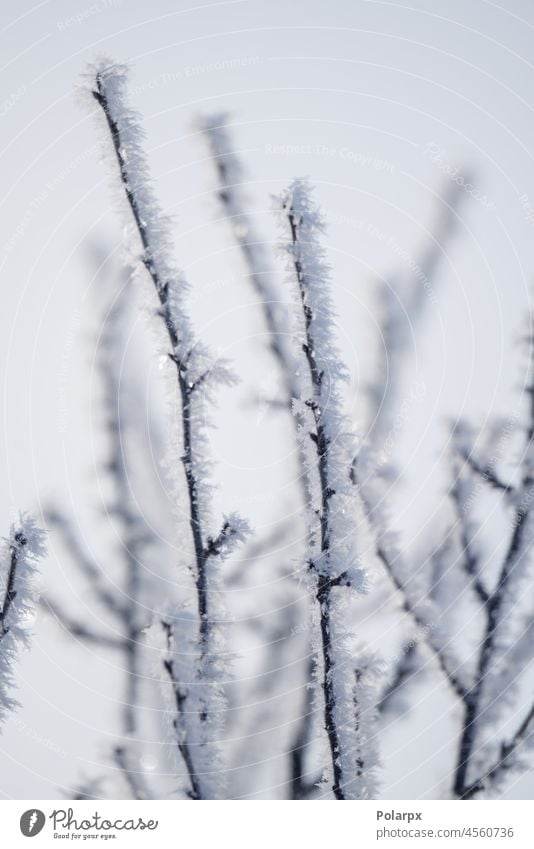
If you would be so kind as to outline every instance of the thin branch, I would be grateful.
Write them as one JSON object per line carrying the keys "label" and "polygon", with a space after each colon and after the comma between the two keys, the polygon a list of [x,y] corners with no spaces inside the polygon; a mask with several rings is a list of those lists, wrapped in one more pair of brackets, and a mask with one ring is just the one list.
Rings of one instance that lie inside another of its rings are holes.
{"label": "thin branch", "polygon": [[329,291],[329,275],[317,237],[322,230],[322,220],[310,197],[310,190],[305,181],[295,180],[281,199],[282,221],[290,236],[285,248],[288,258],[288,280],[296,289],[296,296],[302,315],[299,335],[302,339],[303,366],[298,369],[307,375],[299,391],[298,402],[294,406],[302,421],[302,433],[309,444],[303,448],[310,453],[310,468],[306,477],[311,492],[317,492],[314,508],[318,528],[310,527],[311,547],[308,568],[314,579],[319,624],[324,718],[332,770],[332,790],[336,799],[359,798],[368,793],[372,775],[370,770],[365,784],[355,752],[360,750],[360,735],[354,724],[354,694],[348,681],[349,663],[334,636],[336,603],[334,594],[338,587],[362,586],[363,576],[354,548],[354,527],[351,513],[355,508],[347,486],[351,441],[342,412],[338,384],[344,373],[331,333],[334,320]]}
{"label": "thin branch", "polygon": [[250,283],[258,297],[269,336],[271,350],[278,364],[285,386],[287,408],[291,406],[291,399],[297,397],[298,389],[295,379],[295,360],[289,343],[290,337],[286,310],[270,280],[274,273],[264,249],[264,242],[256,235],[252,216],[246,212],[247,202],[242,189],[244,180],[243,169],[233,146],[228,125],[228,114],[218,114],[200,121],[200,128],[207,138],[218,179],[218,198],[231,225],[234,238],[240,250],[247,270]]}
{"label": "thin branch", "polygon": [[108,460],[106,464],[112,487],[112,496],[107,508],[108,515],[116,517],[119,527],[120,557],[124,565],[124,575],[122,593],[126,600],[119,605],[123,637],[122,644],[125,666],[123,709],[123,729],[126,736],[132,738],[137,734],[137,708],[139,700],[140,662],[140,639],[142,630],[140,597],[141,591],[141,564],[144,547],[151,538],[142,514],[134,503],[126,463],[124,442],[130,423],[129,416],[120,417],[121,387],[120,372],[121,352],[120,348],[124,334],[124,313],[126,306],[125,288],[123,289],[109,313],[103,329],[99,354],[99,367],[103,388],[103,402],[108,443]]}
{"label": "thin branch", "polygon": [[43,597],[40,602],[41,607],[49,614],[72,636],[83,641],[97,645],[101,647],[119,651],[124,651],[124,640],[120,638],[111,637],[107,635],[93,630],[76,620],[68,616],[58,603],[49,598]]}
{"label": "thin branch", "polygon": [[91,589],[106,608],[122,619],[126,611],[115,595],[103,586],[103,576],[101,571],[94,561],[88,557],[74,529],[72,522],[56,507],[49,506],[44,511],[45,521],[59,532],[62,542],[72,559],[84,574],[90,585]]}
{"label": "thin branch", "polygon": [[[420,635],[436,660],[443,675],[457,697],[463,700],[466,694],[466,690],[456,673],[454,666],[434,635],[433,630],[428,627],[428,623],[425,618],[420,612],[417,604],[411,599],[407,590],[397,573],[394,563],[396,558],[392,555],[383,539],[378,535],[375,545],[376,554],[398,593],[402,610],[409,616]],[[358,486],[363,506],[367,517],[377,533],[376,523],[373,516],[373,512],[362,485],[357,484],[356,466],[352,465],[351,480]]]}
{"label": "thin branch", "polygon": [[[329,440],[324,424],[320,404],[324,374],[318,367],[315,355],[316,343],[313,337],[312,325],[313,313],[308,301],[307,283],[304,276],[301,260],[296,253],[294,261],[294,268],[300,294],[304,316],[306,340],[303,346],[313,390],[313,398],[308,401],[308,405],[312,412],[315,424],[315,432],[311,435],[316,445],[321,494],[320,529],[321,540],[320,547],[321,555],[327,559],[330,552],[330,502],[333,492],[329,480],[328,458]],[[324,670],[323,684],[324,696],[324,712],[325,724],[330,747],[333,773],[333,793],[337,800],[344,800],[343,779],[339,758],[341,746],[335,715],[335,707],[336,697],[334,679],[335,656],[331,638],[332,633],[331,620],[331,576],[317,571],[317,600],[319,604],[322,653]],[[294,212],[290,201],[285,206],[290,229],[292,245],[296,248],[299,243],[299,231],[300,216]],[[318,571],[312,560],[311,567]]]}
{"label": "thin branch", "polygon": [[118,746],[114,749],[113,754],[115,762],[118,768],[122,773],[130,790],[132,798],[138,801],[142,801],[148,798],[146,789],[140,772],[133,770],[129,764],[128,751],[123,747]]}
{"label": "thin branch", "polygon": [[460,741],[454,781],[454,794],[462,800],[470,785],[468,781],[468,771],[475,744],[481,701],[491,668],[491,664],[496,647],[498,632],[503,620],[502,611],[512,580],[519,571],[518,567],[528,554],[532,542],[531,495],[534,484],[530,458],[534,437],[534,361],[531,338],[531,349],[529,353],[530,381],[529,391],[530,395],[529,415],[526,431],[526,449],[523,461],[523,472],[519,495],[523,495],[514,511],[513,528],[507,552],[504,558],[497,582],[484,608],[486,616],[486,626],[479,653],[474,685],[466,695],[464,721]]}
{"label": "thin branch", "polygon": [[0,607],[0,725],[17,703],[12,696],[12,691],[16,685],[14,670],[19,652],[29,641],[30,635],[28,631],[26,619],[29,613],[34,611],[38,601],[33,579],[38,559],[45,555],[45,533],[38,528],[33,518],[21,513],[18,522],[11,526],[9,537],[5,539],[0,558],[0,580],[1,584]]}
{"label": "thin branch", "polygon": [[[197,376],[192,360],[195,350],[187,318],[181,311],[177,302],[187,285],[185,279],[165,262],[159,262],[149,222],[151,212],[153,220],[152,229],[159,234],[165,230],[165,223],[153,198],[149,197],[147,185],[136,185],[136,175],[130,172],[127,150],[137,158],[141,171],[147,171],[144,155],[137,146],[137,135],[131,144],[125,136],[134,130],[131,114],[126,131],[121,125],[108,96],[109,76],[120,89],[115,91],[114,107],[125,109],[122,100],[125,74],[117,68],[105,68],[96,73],[93,96],[101,108],[108,126],[123,189],[143,251],[142,262],[150,277],[160,304],[160,313],[172,350],[169,356],[175,365],[181,409],[182,461],[188,494],[190,525],[196,564],[196,583],[199,619],[199,640],[203,662],[208,657],[210,632],[212,628],[209,604],[207,569],[209,555],[203,541],[205,520],[201,513],[200,481],[197,470],[198,464],[193,442],[192,423],[192,406],[199,380],[205,381],[205,369]],[[143,209],[137,192],[144,192],[145,202]],[[197,345],[198,353],[203,353]]]}
{"label": "thin branch", "polygon": [[170,356],[176,367],[179,394],[181,399],[182,461],[186,480],[190,515],[190,522],[197,569],[196,580],[200,626],[200,642],[205,652],[209,629],[208,604],[205,550],[202,539],[202,527],[199,503],[199,484],[194,470],[191,419],[192,388],[196,381],[188,378],[189,353],[180,351],[182,341],[170,301],[170,295],[177,287],[180,281],[163,279],[160,275],[146,220],[143,216],[135,191],[135,177],[130,174],[125,154],[126,148],[119,123],[114,117],[107,93],[105,75],[100,71],[96,75],[96,88],[92,93],[103,112],[109,129],[123,187],[143,250],[142,261],[153,283],[161,308],[161,315],[172,349]]}
{"label": "thin branch", "polygon": [[464,799],[469,799],[473,798],[499,779],[503,773],[514,768],[514,763],[512,757],[517,751],[521,744],[530,737],[532,723],[534,722],[534,704],[517,730],[510,740],[501,744],[498,760],[489,769],[482,778],[479,779],[464,790],[462,797]]}
{"label": "thin branch", "polygon": [[488,464],[479,463],[472,453],[457,445],[457,452],[468,465],[473,472],[492,487],[508,494],[512,494],[516,491],[514,486],[502,480],[496,473],[492,467]]}
{"label": "thin branch", "polygon": [[411,264],[408,272],[400,271],[381,283],[381,293],[385,314],[381,324],[381,337],[383,344],[383,365],[372,389],[373,409],[371,413],[371,442],[376,449],[381,449],[387,438],[394,430],[393,418],[410,349],[413,343],[414,333],[431,304],[435,302],[439,269],[447,255],[449,245],[457,228],[458,209],[465,194],[454,182],[447,181],[443,187],[443,192],[436,207],[435,221],[415,261]]}
{"label": "thin branch", "polygon": [[9,631],[7,621],[11,607],[17,595],[17,590],[15,589],[17,568],[21,556],[27,541],[23,531],[16,531],[13,535],[9,547],[10,563],[2,605],[0,612],[0,641]]}
{"label": "thin branch", "polygon": [[466,512],[467,508],[464,502],[461,481],[461,470],[457,467],[454,472],[454,481],[449,493],[456,515],[459,532],[459,536],[462,553],[461,564],[469,579],[470,585],[483,605],[488,603],[490,595],[481,578],[479,560],[473,549],[472,539],[468,527]]}
{"label": "thin branch", "polygon": [[[178,749],[186,766],[190,783],[189,797],[194,800],[202,800],[201,787],[194,765],[190,744],[186,729],[186,712],[187,692],[175,676],[173,660],[169,657],[163,660],[163,667],[172,686],[177,714],[173,721],[173,725],[176,735]],[[172,652],[173,632],[170,623],[163,621],[162,626],[166,636],[168,652]],[[179,721],[183,727],[179,728]]]}
{"label": "thin branch", "polygon": [[[126,106],[126,69],[118,66],[107,66],[102,63],[96,71],[92,94],[102,111],[109,131],[122,189],[128,205],[136,234],[142,248],[141,261],[153,285],[159,304],[159,312],[171,350],[168,355],[175,366],[179,404],[179,427],[182,453],[181,460],[185,477],[189,518],[195,565],[195,580],[198,617],[199,677],[206,677],[215,667],[212,656],[215,628],[211,606],[212,581],[208,579],[208,569],[213,553],[205,538],[208,521],[205,509],[209,488],[205,474],[206,462],[201,452],[205,422],[196,405],[199,385],[205,385],[208,373],[216,367],[207,351],[196,343],[189,319],[183,309],[184,292],[188,287],[184,275],[176,269],[168,257],[171,239],[168,224],[154,196],[148,176],[148,164],[140,142],[141,132],[137,115]],[[205,695],[205,702],[197,717],[206,732],[212,729],[210,709]],[[243,537],[244,527],[242,522],[236,537]],[[192,789],[196,797],[200,797],[199,787]],[[222,369],[217,367],[217,375],[221,377]],[[223,378],[229,383],[229,377],[226,373]]]}
{"label": "thin branch", "polygon": [[463,799],[466,791],[468,769],[475,742],[480,701],[494,651],[497,633],[501,619],[500,614],[509,582],[521,557],[525,526],[529,512],[519,507],[515,515],[515,525],[507,553],[496,585],[485,607],[486,617],[486,627],[480,650],[474,686],[467,693],[465,699],[465,713],[454,783],[454,792],[457,797]]}
{"label": "thin branch", "polygon": [[306,681],[304,691],[304,697],[301,716],[295,736],[289,750],[290,774],[290,798],[294,800],[302,800],[309,799],[313,793],[321,777],[310,782],[305,767],[306,757],[310,746],[314,715],[311,682],[317,677],[317,664],[316,659],[312,654],[308,661]]}
{"label": "thin branch", "polygon": [[384,714],[391,710],[391,705],[400,692],[404,687],[406,683],[413,679],[415,675],[414,670],[414,660],[416,655],[417,645],[415,641],[411,641],[402,652],[402,655],[396,667],[394,676],[382,694],[378,706],[378,713]]}

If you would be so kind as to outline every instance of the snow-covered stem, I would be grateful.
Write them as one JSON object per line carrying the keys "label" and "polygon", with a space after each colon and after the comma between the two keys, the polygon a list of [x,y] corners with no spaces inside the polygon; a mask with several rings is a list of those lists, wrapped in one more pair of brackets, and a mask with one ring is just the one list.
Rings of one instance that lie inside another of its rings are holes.
{"label": "snow-covered stem", "polygon": [[34,519],[27,515],[21,514],[17,523],[13,524],[8,538],[4,540],[3,549],[0,561],[0,724],[4,721],[8,713],[17,706],[11,692],[14,686],[13,671],[20,650],[29,643],[30,634],[27,619],[34,613],[37,602],[37,596],[35,588],[35,572],[38,560],[45,555],[45,533],[37,527]]}
{"label": "snow-covered stem", "polygon": [[472,588],[482,605],[487,605],[490,595],[482,579],[480,557],[475,545],[475,540],[480,533],[480,529],[475,524],[470,515],[469,501],[473,490],[473,485],[467,474],[466,470],[462,468],[458,461],[462,457],[462,453],[458,451],[456,456],[452,457],[453,481],[449,494],[455,512],[461,551],[461,563]]}
{"label": "snow-covered stem", "polygon": [[361,798],[370,794],[374,765],[362,767],[360,755],[362,730],[356,728],[354,709],[355,689],[353,660],[337,633],[340,602],[336,595],[342,587],[364,591],[364,575],[357,558],[354,534],[356,506],[349,479],[352,438],[341,410],[340,382],[346,377],[333,336],[334,320],[330,291],[329,271],[318,239],[324,228],[321,216],[311,198],[311,190],[305,180],[295,180],[279,200],[282,227],[287,236],[281,247],[287,259],[288,281],[302,315],[295,331],[301,342],[301,381],[294,408],[299,418],[304,451],[309,452],[308,483],[310,498],[310,550],[307,567],[313,576],[319,626],[325,725],[332,765],[332,790],[336,799]]}
{"label": "snow-covered stem", "polygon": [[[92,591],[104,607],[108,609],[112,614],[119,617],[123,615],[122,604],[115,593],[108,588],[103,578],[103,573],[95,561],[86,552],[76,531],[73,524],[65,514],[58,506],[51,504],[44,509],[44,516],[48,526],[59,534],[63,545],[86,579]],[[59,606],[56,602],[49,599],[43,599],[44,608],[57,608],[59,613]]]}
{"label": "snow-covered stem", "polygon": [[487,463],[481,463],[474,457],[472,452],[463,445],[458,445],[457,450],[459,455],[462,459],[471,469],[475,474],[492,487],[508,494],[512,494],[516,491],[512,484],[503,481],[495,471],[491,464]]}
{"label": "snow-covered stem", "polygon": [[[195,582],[198,613],[199,677],[216,685],[213,676],[217,663],[213,653],[216,640],[212,589],[217,580],[218,562],[248,531],[246,524],[236,516],[225,519],[220,532],[214,536],[209,535],[211,491],[208,480],[209,465],[206,459],[205,418],[202,402],[213,384],[232,383],[233,379],[222,363],[217,363],[203,346],[196,342],[184,305],[188,284],[182,272],[178,270],[171,258],[171,238],[169,225],[156,200],[150,180],[148,164],[142,146],[142,133],[139,116],[127,104],[127,71],[125,67],[104,61],[99,63],[92,76],[91,93],[103,112],[112,143],[120,181],[141,250],[139,259],[153,285],[159,304],[159,313],[171,351],[169,356],[175,366],[179,404],[179,435],[188,502],[189,521],[195,565]],[[199,712],[199,722],[207,727],[210,723],[209,696],[205,690],[206,702]]]}

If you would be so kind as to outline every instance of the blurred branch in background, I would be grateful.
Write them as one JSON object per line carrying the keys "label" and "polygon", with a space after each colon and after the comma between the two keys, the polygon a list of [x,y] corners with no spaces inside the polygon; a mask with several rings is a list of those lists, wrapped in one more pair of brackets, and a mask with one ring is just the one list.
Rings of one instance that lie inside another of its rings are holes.
{"label": "blurred branch in background", "polygon": [[318,622],[320,636],[315,647],[323,700],[324,722],[330,749],[331,769],[326,772],[336,800],[373,798],[376,760],[374,749],[373,713],[364,709],[373,687],[373,672],[360,656],[348,653],[343,621],[343,604],[337,595],[341,590],[362,593],[365,587],[365,574],[358,557],[356,531],[358,513],[355,495],[350,480],[353,438],[342,410],[340,385],[346,374],[334,337],[335,320],[330,288],[330,274],[319,239],[324,230],[323,220],[311,197],[311,189],[305,180],[295,180],[279,200],[279,214],[283,237],[282,248],[286,256],[287,284],[295,303],[295,338],[302,350],[298,372],[300,386],[292,407],[299,420],[299,440],[309,469],[308,480],[310,503],[308,507],[309,537],[308,569],[316,602],[315,618]]}
{"label": "blurred branch in background", "polygon": [[[241,255],[249,283],[257,298],[269,336],[269,346],[278,368],[281,385],[269,398],[260,400],[275,409],[285,409],[289,414],[294,427],[298,449],[298,479],[303,509],[307,509],[310,496],[308,480],[309,473],[304,452],[300,448],[299,430],[305,422],[292,409],[293,401],[298,397],[299,389],[297,374],[298,365],[293,348],[287,301],[276,282],[271,251],[266,249],[266,242],[259,234],[250,210],[250,201],[246,190],[247,178],[232,137],[229,114],[223,112],[205,116],[197,121],[198,127],[207,140],[211,158],[217,178],[217,195]],[[313,707],[312,698],[315,661],[311,649],[304,672],[301,716],[288,754],[290,778],[289,783],[291,797],[300,800],[310,798],[314,791],[314,783],[306,780],[306,759],[311,742]],[[266,646],[277,647],[276,634],[291,627],[291,623],[275,622],[270,637],[266,636]],[[253,543],[258,555],[273,549],[273,540],[268,538]],[[271,669],[277,669],[276,650],[266,662]],[[303,609],[302,618],[307,619],[310,611]]]}
{"label": "blurred branch in background", "polygon": [[[157,301],[161,328],[171,349],[169,357],[174,365],[178,400],[178,417],[176,439],[180,444],[194,561],[194,577],[198,614],[197,654],[186,680],[180,680],[180,700],[185,700],[188,706],[185,712],[179,710],[174,721],[178,749],[183,754],[184,734],[188,739],[188,752],[195,743],[195,764],[187,764],[192,798],[216,798],[221,795],[222,771],[217,768],[224,700],[223,682],[229,671],[221,646],[222,637],[218,623],[225,617],[221,607],[220,576],[221,564],[231,551],[248,533],[248,525],[238,515],[225,516],[219,531],[210,533],[212,488],[210,484],[205,401],[212,398],[216,387],[233,384],[235,380],[224,362],[215,360],[210,353],[195,337],[185,306],[185,298],[189,287],[183,273],[175,266],[171,254],[172,241],[169,224],[154,195],[149,176],[149,168],[142,145],[140,117],[127,104],[127,70],[104,59],[96,66],[91,84],[91,93],[101,109],[106,124],[129,220],[129,234],[139,267],[151,281]],[[167,653],[163,662],[165,671],[171,655],[184,651],[181,635],[175,632],[177,621],[175,615],[168,625]],[[177,485],[177,500],[182,489],[180,481]],[[187,716],[195,725],[183,722]]]}
{"label": "blurred branch in background", "polygon": [[458,228],[459,210],[465,194],[455,182],[448,180],[438,194],[434,221],[420,249],[419,255],[408,261],[409,269],[393,273],[380,280],[378,296],[379,304],[377,309],[381,336],[379,348],[379,364],[374,380],[368,385],[370,402],[368,440],[377,454],[388,451],[387,438],[394,430],[395,417],[399,414],[399,398],[405,379],[411,351],[415,350],[421,327],[430,305],[436,304],[440,272],[444,263],[448,260],[452,241]]}
{"label": "blurred branch in background", "polygon": [[[397,743],[403,739],[402,717],[417,706],[416,688],[427,675],[436,677],[429,690],[444,693],[461,722],[452,796],[466,800],[503,789],[507,775],[527,768],[534,718],[528,687],[534,612],[523,588],[529,575],[534,528],[533,499],[534,379],[529,384],[531,407],[521,462],[515,470],[509,453],[496,454],[464,425],[455,426],[452,438],[451,481],[433,540],[424,557],[405,546],[394,521],[395,445],[402,385],[441,277],[459,219],[461,187],[449,180],[419,257],[380,285],[383,356],[370,383],[370,432],[356,451],[342,405],[344,370],[337,347],[329,271],[321,243],[323,222],[306,181],[295,180],[278,201],[286,267],[285,288],[279,292],[278,273],[268,245],[260,238],[226,114],[214,115],[199,122],[217,177],[217,193],[266,328],[278,378],[268,407],[291,413],[302,511],[285,514],[244,548],[237,564],[228,559],[249,533],[247,524],[234,512],[215,520],[206,417],[219,386],[235,382],[227,367],[198,342],[188,312],[188,282],[172,260],[171,229],[152,189],[139,116],[126,105],[126,68],[102,60],[90,73],[91,104],[95,101],[126,222],[126,247],[134,275],[149,284],[153,331],[143,362],[159,357],[158,388],[173,384],[165,415],[141,395],[139,376],[125,352],[131,342],[132,285],[127,279],[106,279],[98,353],[105,445],[100,542],[105,558],[82,537],[83,519],[49,503],[46,513],[51,529],[87,589],[87,609],[78,613],[57,584],[42,604],[73,639],[121,658],[121,724],[108,761],[132,799],[155,798],[160,791],[146,764],[145,720],[161,714],[170,721],[170,741],[156,740],[163,755],[173,754],[172,794],[195,800],[284,794],[293,799],[366,798],[376,795],[377,747],[393,728]],[[9,621],[16,611],[21,538],[12,537],[0,612],[0,655],[16,632]],[[149,508],[137,476],[155,478],[163,450],[149,441],[164,429],[171,492]],[[498,564],[485,513],[488,496],[501,508],[507,528],[506,547]],[[396,645],[387,672],[361,639],[382,640],[390,630]],[[101,777],[80,781],[76,799],[103,794]],[[155,513],[172,522],[172,554],[166,553]],[[0,678],[0,709],[10,705],[10,654],[7,675]],[[220,600],[231,587],[238,613],[231,621]],[[306,525],[307,549],[303,552],[301,521]],[[497,422],[490,423],[490,443],[498,434]],[[384,745],[381,755],[387,765],[392,752]],[[155,657],[158,671],[143,672]],[[399,244],[393,252],[406,260],[407,254]],[[234,650],[243,674],[235,676]]]}
{"label": "blurred branch in background", "polygon": [[[514,706],[514,716],[522,712],[517,708],[525,672],[532,660],[530,640],[525,644],[524,635],[529,632],[534,613],[530,593],[524,594],[532,580],[532,550],[534,538],[534,372],[532,325],[530,320],[528,335],[529,374],[527,387],[528,411],[523,425],[524,443],[519,464],[519,482],[512,490],[508,487],[499,495],[507,516],[508,540],[495,580],[491,581],[488,571],[487,558],[481,546],[482,528],[471,517],[471,511],[481,506],[471,479],[473,472],[471,465],[461,459],[472,453],[471,430],[459,425],[453,433],[453,445],[456,455],[453,467],[454,480],[451,494],[457,509],[462,565],[466,573],[470,590],[474,592],[482,611],[483,619],[482,635],[476,650],[474,668],[464,700],[464,716],[458,751],[453,791],[456,798],[467,799],[499,787],[506,775],[526,768],[521,755],[526,754],[534,741],[534,712],[531,706],[524,708],[524,716],[510,736],[499,744],[503,732],[495,723]],[[483,458],[482,468],[492,468],[492,457]],[[490,490],[495,487],[494,479],[488,479],[487,485]],[[512,659],[515,667],[509,670]]]}

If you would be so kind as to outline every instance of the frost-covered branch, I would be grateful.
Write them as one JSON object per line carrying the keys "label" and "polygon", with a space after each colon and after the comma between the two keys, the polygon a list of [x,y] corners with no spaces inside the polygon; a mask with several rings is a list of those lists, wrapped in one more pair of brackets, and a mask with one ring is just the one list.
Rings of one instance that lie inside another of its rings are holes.
{"label": "frost-covered branch", "polygon": [[4,540],[0,563],[0,723],[4,721],[7,715],[17,704],[11,693],[14,686],[13,670],[20,650],[28,645],[30,635],[27,620],[34,613],[37,602],[37,598],[34,584],[37,563],[45,554],[45,533],[38,528],[33,518],[21,513],[18,522],[12,525],[9,537]]}
{"label": "frost-covered branch", "polygon": [[350,587],[357,592],[364,591],[365,577],[357,556],[355,530],[357,504],[349,476],[353,444],[341,407],[340,385],[345,375],[333,337],[334,316],[330,293],[329,273],[318,238],[323,230],[322,219],[311,198],[311,191],[305,180],[295,180],[279,200],[282,227],[287,236],[282,246],[287,262],[288,284],[301,314],[294,331],[301,344],[301,381],[294,405],[308,467],[310,541],[308,567],[317,604],[317,615],[320,637],[317,648],[320,655],[325,727],[330,750],[332,789],[336,799],[363,798],[373,794],[374,759],[362,763],[361,747],[368,734],[355,716],[355,699],[359,698],[354,681],[355,661],[348,648],[347,635],[341,635],[339,622],[342,602],[337,595]]}
{"label": "frost-covered branch", "polygon": [[[236,516],[221,543],[221,550],[210,543],[214,539],[210,534],[210,510],[211,492],[205,432],[206,423],[204,401],[212,390],[212,384],[233,383],[233,378],[223,364],[214,362],[209,352],[197,342],[184,306],[188,285],[183,273],[177,269],[171,258],[171,238],[169,225],[156,200],[149,176],[149,169],[142,145],[142,132],[138,115],[126,104],[127,68],[101,61],[93,73],[91,91],[104,116],[112,144],[121,187],[133,223],[132,250],[140,248],[139,260],[149,276],[159,303],[159,314],[170,349],[169,356],[175,366],[179,404],[179,438],[181,442],[181,459],[185,478],[195,571],[195,581],[198,615],[199,678],[212,686],[214,700],[218,702],[223,697],[217,679],[218,634],[215,626],[217,595],[221,555],[227,538],[241,539],[247,531],[247,525]],[[211,695],[208,687],[203,690],[204,703],[198,715],[199,723],[207,730],[211,729]],[[206,738],[204,744],[214,747],[214,740]],[[201,788],[197,788],[201,797],[205,796]]]}
{"label": "frost-covered branch", "polygon": [[248,202],[244,188],[245,178],[244,170],[234,147],[229,126],[229,114],[219,113],[207,117],[199,121],[199,126],[207,139],[218,179],[218,196],[244,261],[251,287],[257,294],[269,336],[271,350],[278,364],[281,376],[285,384],[286,404],[290,409],[292,398],[297,397],[297,385],[295,375],[295,358],[291,347],[286,305],[281,302],[280,295],[272,281],[273,275],[272,262],[265,248],[265,243],[257,233],[252,215],[247,212]]}
{"label": "frost-covered branch", "polygon": [[430,600],[425,600],[423,592],[413,591],[404,577],[407,571],[403,560],[403,556],[395,535],[388,527],[388,517],[379,483],[379,476],[368,467],[370,460],[369,452],[362,451],[358,462],[353,464],[351,471],[351,480],[357,486],[365,514],[375,534],[375,550],[378,559],[382,564],[397,593],[401,608],[412,622],[418,641],[422,641],[431,652],[446,680],[457,697],[463,698],[466,687],[459,674],[459,662],[452,652],[450,641],[442,637],[437,626],[436,618],[437,610]]}
{"label": "frost-covered branch", "polygon": [[[534,542],[534,512],[532,508],[534,497],[533,453],[534,447],[534,365],[532,351],[532,339],[530,337],[529,382],[527,393],[530,397],[527,423],[525,429],[525,449],[522,457],[521,480],[512,502],[514,506],[509,541],[494,587],[490,590],[484,608],[485,620],[484,631],[480,645],[473,682],[465,698],[464,720],[460,740],[454,782],[454,795],[459,798],[472,798],[471,788],[493,781],[501,769],[493,766],[485,779],[471,780],[470,774],[480,736],[485,727],[485,714],[494,712],[494,702],[504,696],[496,687],[502,678],[497,672],[505,659],[511,643],[517,638],[513,624],[514,616],[532,566],[531,548]],[[511,742],[502,744],[499,761],[506,764],[529,730],[532,717],[529,715]]]}

